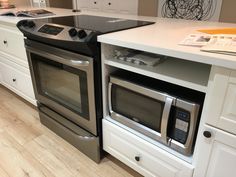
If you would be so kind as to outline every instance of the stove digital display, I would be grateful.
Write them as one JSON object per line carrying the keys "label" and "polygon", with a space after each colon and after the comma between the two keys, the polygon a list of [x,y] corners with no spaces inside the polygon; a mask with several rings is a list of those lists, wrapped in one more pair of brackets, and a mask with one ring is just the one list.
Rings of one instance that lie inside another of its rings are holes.
{"label": "stove digital display", "polygon": [[38,31],[39,32],[52,35],[58,35],[64,28],[51,25],[45,25],[41,27]]}

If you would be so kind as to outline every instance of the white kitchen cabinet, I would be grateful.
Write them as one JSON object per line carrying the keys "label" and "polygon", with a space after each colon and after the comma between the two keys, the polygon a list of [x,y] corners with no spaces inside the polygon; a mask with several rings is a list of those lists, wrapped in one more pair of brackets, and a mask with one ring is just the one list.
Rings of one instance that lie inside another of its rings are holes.
{"label": "white kitchen cabinet", "polygon": [[116,13],[129,14],[137,14],[138,12],[138,1],[136,0],[130,0],[126,1],[122,0],[103,0],[103,11],[108,12]]}
{"label": "white kitchen cabinet", "polygon": [[28,62],[24,45],[24,39],[23,35],[16,27],[12,26],[2,25],[0,23],[0,79],[0,83],[20,96],[35,105],[36,105],[36,102],[34,94],[33,87],[30,74]]}
{"label": "white kitchen cabinet", "polygon": [[102,6],[102,0],[78,0],[77,3],[78,1],[77,7],[78,5],[78,9],[87,10],[100,11]]}
{"label": "white kitchen cabinet", "polygon": [[23,34],[19,31],[16,29],[14,30],[6,28],[6,26],[2,27],[0,27],[0,35],[1,33],[0,42],[0,47],[1,53],[4,52],[4,53],[15,57],[18,58],[19,61],[24,63],[27,62],[27,58],[24,45],[24,41]]}
{"label": "white kitchen cabinet", "polygon": [[224,130],[231,133],[236,134],[236,71],[231,70],[219,67],[215,67],[213,70],[210,81],[210,87],[209,91],[210,97],[208,105],[207,117],[206,122],[208,124]]}
{"label": "white kitchen cabinet", "polygon": [[103,0],[103,11],[108,12],[115,13],[120,10],[120,5],[122,2],[115,0]]}
{"label": "white kitchen cabinet", "polygon": [[105,119],[103,119],[103,149],[137,171],[141,174],[148,177],[191,177],[193,172],[193,166],[182,160],[172,155],[158,147],[150,143],[128,131]]}
{"label": "white kitchen cabinet", "polygon": [[[26,73],[21,71],[20,66],[16,67],[15,68],[13,63],[13,68],[11,65],[1,62],[0,63],[0,71],[2,78],[2,82],[1,84],[8,88],[17,94],[33,104],[36,104],[35,99],[32,83],[30,75],[27,73],[27,69],[26,72]],[[25,69],[21,69],[24,70],[26,70]]]}
{"label": "white kitchen cabinet", "polygon": [[121,0],[77,0],[77,3],[78,9],[86,10],[99,11],[109,12],[113,13],[132,14],[137,14],[138,12],[138,0],[127,0],[129,1]]}
{"label": "white kitchen cabinet", "polygon": [[[236,136],[232,134],[226,132],[219,129],[214,128],[210,126],[205,125],[200,139],[201,139],[199,143],[201,144],[199,151],[200,153],[199,152],[198,162],[194,173],[194,177],[231,177],[235,176],[236,172],[235,163],[236,165]],[[208,138],[204,137],[203,133],[204,131],[208,131],[211,135],[212,136]]]}

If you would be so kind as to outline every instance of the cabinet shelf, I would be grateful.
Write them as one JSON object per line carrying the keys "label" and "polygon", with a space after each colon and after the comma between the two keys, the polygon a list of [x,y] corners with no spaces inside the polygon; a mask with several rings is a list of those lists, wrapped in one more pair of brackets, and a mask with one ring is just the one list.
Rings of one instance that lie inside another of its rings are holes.
{"label": "cabinet shelf", "polygon": [[116,59],[111,58],[109,59],[105,59],[104,62],[105,64],[113,67],[130,71],[136,73],[151,77],[157,79],[172,83],[178,85],[182,86],[195,90],[200,91],[205,93],[207,89],[208,81],[211,68],[211,66],[209,65],[183,60],[172,58],[168,58],[156,66],[152,67],[143,66],[130,63]]}

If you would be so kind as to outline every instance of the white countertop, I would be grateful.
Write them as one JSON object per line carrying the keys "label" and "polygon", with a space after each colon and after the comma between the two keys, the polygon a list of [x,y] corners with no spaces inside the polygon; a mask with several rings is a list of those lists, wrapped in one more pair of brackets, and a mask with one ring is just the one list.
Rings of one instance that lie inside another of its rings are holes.
{"label": "white countertop", "polygon": [[[85,11],[80,12],[76,13],[69,9],[49,8],[43,8],[50,11],[56,14],[56,16],[63,16],[83,14],[114,17],[145,20],[152,21],[156,22],[156,24],[143,27],[116,32],[99,36],[98,41],[103,43],[125,47],[149,52],[184,59],[192,61],[214,65],[221,66],[233,69],[236,69],[236,56],[227,55],[210,53],[200,51],[199,47],[182,46],[177,44],[181,41],[189,34],[194,33],[200,33],[195,30],[201,29],[214,28],[236,27],[236,24],[223,23],[213,22],[205,22],[185,20],[168,19],[153,17],[143,17],[131,15],[112,14],[108,13]],[[25,18],[19,17],[12,17],[0,16],[0,22],[15,26],[18,21]],[[29,9],[33,9],[31,8],[17,8],[16,10]],[[0,10],[0,13],[4,12],[10,10]]]}
{"label": "white countertop", "polygon": [[223,23],[211,22],[204,22],[184,20],[166,19],[160,18],[156,18],[156,24],[148,26],[118,32],[102,35],[98,37],[98,41],[104,43],[135,49],[168,56],[184,59],[192,61],[221,66],[229,68],[236,69],[236,56],[227,55],[210,53],[206,52],[202,52],[199,47],[183,46],[177,44],[184,39],[188,34],[195,33],[200,33],[195,30],[203,29],[216,28],[235,27],[236,29],[236,24]]}
{"label": "white countertop", "polygon": [[[56,15],[53,15],[52,17],[56,16],[60,17],[58,16],[62,16],[77,15],[81,13],[77,12],[72,12],[72,10],[70,9],[53,8],[52,8],[42,8],[44,9],[52,12]],[[4,16],[0,16],[0,23],[6,23],[4,24],[15,26],[17,22],[23,19],[26,19],[27,17],[20,17]],[[0,10],[0,14],[4,13],[5,12],[16,12],[20,10],[29,10],[36,9],[38,8],[26,7],[19,7],[21,8],[7,9],[2,9]],[[46,17],[40,17],[43,18],[47,18],[51,16],[44,16]],[[28,17],[29,19],[33,19],[29,17]]]}

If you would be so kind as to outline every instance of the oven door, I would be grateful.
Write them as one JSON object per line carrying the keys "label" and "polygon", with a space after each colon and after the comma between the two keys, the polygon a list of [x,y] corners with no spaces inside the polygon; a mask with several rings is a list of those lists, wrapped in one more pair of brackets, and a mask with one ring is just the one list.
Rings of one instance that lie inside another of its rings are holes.
{"label": "oven door", "polygon": [[153,90],[144,87],[115,77],[110,77],[109,89],[109,109],[111,116],[111,118],[129,127],[130,128],[164,144],[169,144],[170,140],[167,136],[168,123],[172,120],[169,120],[172,108],[174,108],[176,98],[170,96],[166,94]]}
{"label": "oven door", "polygon": [[39,102],[47,106],[75,123],[81,127],[87,130],[97,136],[97,131],[95,107],[94,86],[93,59],[89,57],[77,54],[53,47],[32,41],[27,41],[26,49],[29,62],[36,97]]}

